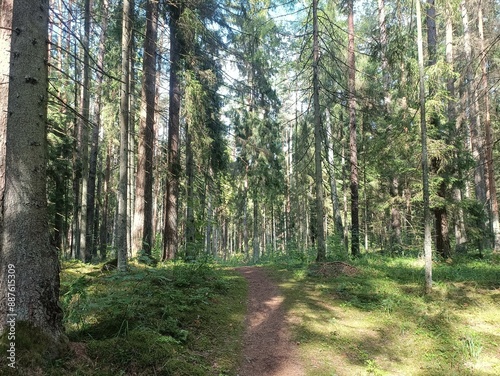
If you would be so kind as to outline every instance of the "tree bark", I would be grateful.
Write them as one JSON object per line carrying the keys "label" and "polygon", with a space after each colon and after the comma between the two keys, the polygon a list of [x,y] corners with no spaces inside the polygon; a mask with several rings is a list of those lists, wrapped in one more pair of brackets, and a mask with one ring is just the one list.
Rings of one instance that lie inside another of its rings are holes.
{"label": "tree bark", "polygon": [[427,134],[425,102],[425,86],[423,44],[420,0],[416,0],[417,31],[418,62],[419,66],[419,86],[420,108],[421,141],[422,149],[422,171],[423,193],[423,210],[424,214],[423,218],[424,236],[425,279],[425,293],[429,294],[432,290],[432,273],[431,218],[430,208],[429,177],[428,155],[427,148]]}
{"label": "tree bark", "polygon": [[348,5],[348,84],[348,99],[349,117],[350,139],[349,145],[350,151],[350,179],[351,201],[351,254],[357,257],[360,253],[359,245],[360,243],[359,220],[359,188],[358,167],[357,148],[356,103],[355,72],[356,72],[355,61],[354,38],[354,15],[353,0],[349,0]]}
{"label": "tree bark", "polygon": [[[448,216],[446,204],[444,203],[437,207],[433,208],[435,219],[436,243],[436,251],[441,257],[446,258],[451,257],[451,251],[448,227]],[[428,66],[432,66],[436,64],[437,58],[437,40],[436,17],[436,12],[434,0],[427,0],[426,22],[427,28]],[[443,203],[446,198],[446,184],[443,178],[436,195],[442,198]],[[441,159],[435,156],[432,160],[432,169],[433,173],[438,174],[441,167]],[[431,118],[431,122],[434,128],[438,128],[440,125],[436,114],[432,114]],[[434,95],[434,91],[431,88],[429,96]]]}
{"label": "tree bark", "polygon": [[177,230],[178,220],[178,208],[179,182],[181,169],[180,164],[179,144],[180,124],[181,86],[180,87],[181,61],[181,52],[182,48],[179,33],[179,23],[181,12],[180,5],[173,4],[169,5],[170,21],[169,25],[170,31],[170,79],[168,144],[168,172],[167,181],[166,204],[164,239],[163,260],[173,259],[176,254],[178,246],[178,234]]}
{"label": "tree bark", "polygon": [[186,126],[186,179],[187,177],[186,186],[187,193],[186,202],[186,259],[195,259],[196,255],[195,248],[195,235],[196,233],[194,211],[194,156],[192,148],[192,130],[188,123]]}
{"label": "tree bark", "polygon": [[156,53],[158,6],[158,0],[148,0],[146,6],[146,33],[144,41],[143,75],[138,151],[136,182],[135,209],[133,235],[135,253],[141,250],[147,255],[151,255],[153,239],[153,166],[155,128],[156,86]]}
{"label": "tree bark", "polygon": [[81,193],[80,228],[80,239],[81,258],[83,262],[90,262],[91,254],[87,245],[88,233],[92,229],[88,229],[88,221],[87,223],[89,193],[88,189],[89,177],[89,138],[90,116],[90,53],[90,14],[91,0],[85,0],[84,7],[84,34],[82,42],[83,54],[82,84],[81,89],[81,114],[78,121],[78,139],[81,167],[82,174],[81,187]]}
{"label": "tree bark", "polygon": [[117,252],[118,266],[118,270],[124,272],[127,268],[128,249],[127,238],[127,229],[128,179],[128,155],[129,133],[129,92],[130,88],[129,83],[129,71],[131,31],[130,12],[130,0],[123,0],[122,23],[122,37],[121,54],[122,58],[121,75],[120,104],[120,146],[119,169],[118,206],[118,213],[115,244]]}
{"label": "tree bark", "polygon": [[[340,206],[337,189],[337,184],[335,174],[334,156],[333,143],[330,143],[329,138],[325,136],[325,150],[327,157],[329,168],[330,193],[331,199],[333,206],[333,215],[335,227],[335,231],[338,236],[343,237],[344,228],[341,213]],[[329,111],[327,111],[327,125],[329,129],[331,137],[333,137],[333,123],[332,123]]]}
{"label": "tree bark", "polygon": [[314,136],[315,148],[314,152],[315,158],[315,178],[316,224],[317,256],[316,261],[323,261],[326,257],[326,253],[324,229],[324,200],[323,187],[322,164],[321,151],[322,147],[321,114],[319,99],[319,39],[318,16],[317,12],[318,4],[318,0],[313,0],[313,95],[314,117]]}
{"label": "tree bark", "polygon": [[[17,0],[3,0],[0,5],[0,196],[0,307],[0,335],[15,327],[19,336],[23,330],[26,337],[35,335],[33,328],[40,331],[57,344],[63,337],[62,311],[59,305],[59,265],[57,252],[50,244],[47,211],[46,179],[47,145],[46,139],[48,79],[47,75],[48,6],[47,1]],[[49,348],[55,343],[46,343]]]}
{"label": "tree bark", "polygon": [[109,189],[111,170],[111,147],[108,145],[106,156],[106,165],[104,173],[103,192],[102,217],[99,233],[99,255],[102,262],[106,259],[108,242],[108,229],[109,207]]}
{"label": "tree bark", "polygon": [[259,225],[258,227],[259,220],[259,205],[257,196],[257,192],[254,187],[252,196],[253,208],[253,231],[252,246],[253,252],[252,257],[253,263],[257,262],[260,256],[259,237]]}
{"label": "tree bark", "polygon": [[[460,187],[454,185],[453,190],[453,199],[458,205],[455,215],[454,225],[455,243],[455,252],[461,252],[465,249],[466,239],[466,235],[463,209],[461,208],[462,194]],[[463,149],[459,143],[462,141],[459,135],[458,123],[456,118],[455,95],[455,80],[453,77],[449,77],[447,81],[447,90],[449,99],[447,109],[448,122],[450,123],[450,127],[454,125],[453,133],[457,135],[456,140],[457,150]],[[453,24],[452,20],[453,12],[453,5],[448,1],[446,5],[446,58],[446,62],[452,70],[454,65],[453,44]],[[462,173],[460,170],[458,173],[460,181],[462,178]],[[458,151],[457,151],[455,157],[458,158]]]}
{"label": "tree bark", "polygon": [[500,253],[500,227],[497,194],[493,161],[493,136],[491,123],[490,106],[490,98],[488,82],[488,60],[486,54],[486,50],[483,26],[483,2],[480,0],[478,12],[478,28],[481,52],[480,56],[482,75],[481,81],[482,85],[482,90],[485,136],[485,151],[486,167],[488,179],[488,193],[490,212],[491,227],[493,235],[493,250]]}

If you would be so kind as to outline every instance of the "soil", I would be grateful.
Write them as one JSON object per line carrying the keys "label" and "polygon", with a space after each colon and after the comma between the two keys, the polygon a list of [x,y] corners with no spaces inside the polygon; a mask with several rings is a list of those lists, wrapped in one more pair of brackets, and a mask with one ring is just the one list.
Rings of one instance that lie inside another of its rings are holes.
{"label": "soil", "polygon": [[304,376],[305,372],[297,353],[297,344],[292,341],[288,326],[284,302],[284,298],[280,293],[278,286],[271,280],[263,269],[256,267],[242,267],[236,269],[247,279],[249,288],[248,295],[246,323],[246,328],[244,339],[243,359],[237,376]]}

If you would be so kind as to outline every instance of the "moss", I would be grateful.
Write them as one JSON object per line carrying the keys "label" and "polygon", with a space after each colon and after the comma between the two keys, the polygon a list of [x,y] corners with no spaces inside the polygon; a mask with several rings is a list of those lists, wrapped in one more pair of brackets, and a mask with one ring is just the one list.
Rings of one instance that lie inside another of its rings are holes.
{"label": "moss", "polygon": [[[0,339],[0,350],[3,355],[11,351],[14,358],[0,357],[0,367],[4,375],[36,375],[36,371],[51,366],[57,359],[65,354],[68,350],[66,337],[63,335],[58,339],[53,338],[40,329],[25,321],[17,321],[15,327],[15,338],[10,338],[5,332]],[[8,365],[14,365],[15,369]]]}

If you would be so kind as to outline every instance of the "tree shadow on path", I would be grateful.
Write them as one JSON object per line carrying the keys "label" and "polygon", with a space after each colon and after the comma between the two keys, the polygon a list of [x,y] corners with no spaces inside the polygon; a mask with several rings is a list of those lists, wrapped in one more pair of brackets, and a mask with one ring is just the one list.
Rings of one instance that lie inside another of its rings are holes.
{"label": "tree shadow on path", "polygon": [[256,267],[243,267],[235,269],[248,280],[248,299],[247,306],[246,327],[242,362],[237,376],[300,376],[305,375],[303,368],[288,330],[283,302],[284,298],[280,293],[279,289],[263,269]]}

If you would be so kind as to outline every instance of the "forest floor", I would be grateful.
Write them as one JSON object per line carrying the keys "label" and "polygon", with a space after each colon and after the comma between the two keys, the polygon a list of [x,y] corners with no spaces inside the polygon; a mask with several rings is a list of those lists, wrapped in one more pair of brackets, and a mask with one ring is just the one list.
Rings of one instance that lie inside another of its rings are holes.
{"label": "forest floor", "polygon": [[265,270],[258,267],[241,267],[236,269],[245,277],[248,283],[248,291],[247,314],[245,322],[246,328],[244,337],[243,358],[242,363],[238,371],[238,376],[299,376],[306,375],[296,349],[297,344],[292,341],[284,306],[284,298],[275,282],[270,279]]}
{"label": "forest floor", "polygon": [[[48,350],[41,339],[16,337],[16,357],[18,369],[12,370],[5,365],[6,357],[0,358],[0,375],[49,376],[307,376],[491,376],[500,374],[500,258],[489,256],[480,259],[464,258],[446,262],[435,262],[433,275],[435,282],[432,294],[423,294],[423,260],[418,257],[392,257],[376,254],[367,254],[359,259],[321,263],[285,258],[257,266],[243,266],[239,263],[230,264],[169,262],[154,267],[131,261],[127,274],[105,269],[102,264],[93,265],[72,261],[64,261],[61,276],[61,303],[64,313],[64,324],[70,347],[60,359],[50,362],[45,355]],[[0,352],[5,353],[8,347],[0,341]]]}

